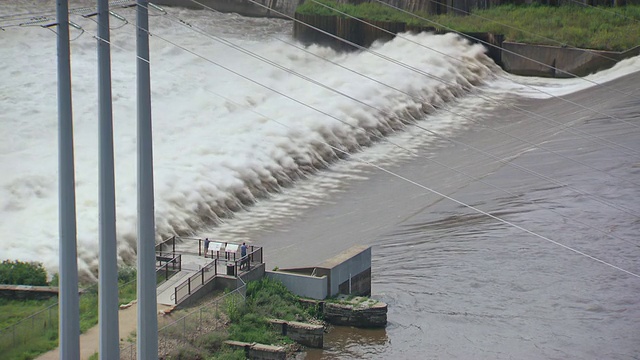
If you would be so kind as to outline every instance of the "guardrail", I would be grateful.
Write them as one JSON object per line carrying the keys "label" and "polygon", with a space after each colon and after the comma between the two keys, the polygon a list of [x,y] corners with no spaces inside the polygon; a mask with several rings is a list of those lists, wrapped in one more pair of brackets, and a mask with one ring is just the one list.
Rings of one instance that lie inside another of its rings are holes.
{"label": "guardrail", "polygon": [[163,241],[155,246],[155,250],[156,254],[160,253],[161,254],[166,254],[171,253],[172,257],[175,257],[176,247],[176,242],[177,236],[173,236]]}
{"label": "guardrail", "polygon": [[[255,247],[251,246],[251,250],[245,257],[236,260],[234,255],[234,260],[227,260],[227,270],[226,275],[235,276],[237,277],[239,270],[243,270],[247,271],[251,270],[253,263],[263,263],[263,251],[262,247]],[[232,270],[229,264],[233,264],[233,268]]]}
{"label": "guardrail", "polygon": [[185,298],[190,295],[201,287],[211,279],[217,275],[217,271],[218,259],[213,259],[215,260],[201,269],[196,273],[179,285],[175,287],[174,292],[174,299],[176,305]]}
{"label": "guardrail", "polygon": [[172,258],[162,256],[157,254],[156,257],[156,283],[159,284],[167,280],[176,274],[180,271],[182,267],[182,257],[180,254]]}

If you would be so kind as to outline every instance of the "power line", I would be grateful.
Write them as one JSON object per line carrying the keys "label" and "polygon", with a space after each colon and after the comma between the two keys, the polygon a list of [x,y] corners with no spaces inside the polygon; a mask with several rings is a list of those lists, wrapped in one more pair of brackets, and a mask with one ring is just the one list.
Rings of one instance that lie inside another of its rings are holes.
{"label": "power line", "polygon": [[[268,9],[273,12],[317,31],[335,39],[350,45],[363,51],[370,53],[394,63],[398,65],[414,71],[420,73],[425,76],[434,78],[433,76],[418,69],[412,68],[405,64],[388,57],[382,55],[372,50],[337,36],[326,31],[294,18],[285,14],[269,8],[253,0],[247,0],[258,6]],[[577,132],[587,134],[587,136],[597,138],[601,140],[632,152],[638,154],[636,150],[605,139],[596,135],[592,135],[582,131]],[[537,117],[542,118],[557,124],[561,124],[548,117],[544,117],[528,110],[519,108],[522,111],[531,114]],[[610,116],[606,114],[602,114],[592,109],[580,105],[580,107],[602,115],[606,117],[610,117],[617,120],[619,119]],[[418,43],[417,44],[433,51],[449,57],[451,56]],[[549,96],[566,102],[566,100],[549,93],[545,93]],[[189,0],[195,3],[206,8],[212,9],[201,3],[196,0]],[[536,88],[532,88],[533,90],[544,93],[544,92]],[[455,60],[464,63],[464,61],[452,57]],[[507,81],[514,82],[511,79],[505,78]],[[523,83],[518,85],[526,86]],[[510,105],[515,108],[518,106]],[[625,121],[620,120],[625,123],[629,123]],[[631,126],[635,126],[632,122]]]}
{"label": "power line", "polygon": [[[544,236],[531,231],[472,206],[459,201],[446,195],[440,193],[423,185],[417,183],[400,175],[396,174],[376,165],[369,163],[370,165],[410,183],[448,199],[501,222],[514,227],[562,247],[576,253],[587,257],[606,265],[636,277],[640,277],[639,275],[616,266],[597,258],[557,242]],[[210,60],[198,54],[156,34],[153,35],[173,45],[198,57],[203,59],[259,85],[264,86],[259,83]],[[328,144],[330,146],[336,151],[349,155],[346,151],[330,145]],[[281,93],[280,94],[299,103],[301,102]],[[270,90],[275,91],[275,90],[269,88]],[[330,115],[325,113],[325,115],[330,116]]]}
{"label": "power line", "polygon": [[[585,166],[604,173],[615,178],[619,177],[605,172],[599,169],[593,167],[583,162],[575,160],[544,148],[537,144],[533,144],[527,141],[498,130],[492,129],[493,130],[515,138],[519,140],[547,151]],[[178,19],[180,24],[183,25],[187,24],[190,30],[196,31],[202,34],[215,39],[230,46],[251,56],[256,57],[257,55],[251,53],[246,50],[241,48],[234,44],[230,44],[227,40],[222,41],[217,37],[207,34],[199,29],[195,28],[183,20]],[[638,215],[630,213],[634,211],[622,207],[618,207],[605,201],[594,195],[577,190],[577,191],[587,195],[606,205],[611,206],[619,210],[627,213],[631,215],[638,216]],[[317,85],[327,88],[326,86],[304,76],[299,75],[289,69],[285,69],[269,60],[263,60],[264,61],[281,69],[297,76],[299,76]],[[385,113],[384,111],[345,94],[339,92],[335,90],[329,89],[349,98],[361,104],[372,108],[378,111]],[[487,155],[495,158],[499,161],[505,161],[478,149],[475,149]],[[639,185],[627,179],[618,178],[624,181],[637,185]],[[429,132],[436,136],[442,137],[438,134],[434,133],[427,129],[423,128],[424,130]],[[554,179],[547,177],[547,181],[555,181]],[[523,168],[523,170],[531,173],[533,171]],[[442,82],[446,82],[440,78],[434,77]],[[565,184],[557,183],[561,186],[569,186]],[[533,172],[535,176],[542,176],[534,172]],[[464,117],[464,116],[452,112],[453,114]],[[421,72],[419,69],[411,68],[419,72]],[[443,137],[446,140],[451,141],[453,140]],[[388,59],[390,58],[382,56],[383,58]],[[390,115],[397,118],[394,114]],[[257,58],[265,59],[263,58],[258,56]],[[476,120],[469,119],[474,122]],[[571,187],[569,188],[576,190]]]}
{"label": "power line", "polygon": [[[614,265],[610,263],[580,251],[539,234],[496,216],[486,212],[473,206],[460,201],[418,183],[407,178],[401,176],[374,164],[368,163],[370,165],[410,183],[416,185],[437,195],[441,196],[468,208],[506,224],[545,240],[578,254],[599,262],[603,264],[624,272],[630,275],[640,278],[640,275],[634,273]],[[301,103],[300,101],[292,98],[277,91],[263,85],[256,81],[225,67],[213,61],[161,36],[150,32],[154,36],[206,61],[222,68],[246,79],[254,83],[267,88],[296,102]],[[350,155],[347,151],[343,150],[329,144],[335,150],[343,153],[346,155]],[[302,103],[304,105],[309,107],[309,105]]]}
{"label": "power line", "polygon": [[[239,51],[247,55],[255,58],[290,74],[294,75],[323,88],[345,97],[360,104],[402,121],[397,115],[385,111],[321,83],[304,75],[280,65],[268,59],[254,53],[242,47],[222,38],[209,34],[181,19],[166,13],[172,18],[181,25],[187,26],[191,30]],[[606,172],[583,162],[545,148],[539,144],[535,144],[524,139],[500,130],[492,128],[480,123],[471,117],[462,115],[451,111],[443,107],[442,110],[464,118],[483,127],[518,140],[529,145],[533,146],[555,155],[569,160],[594,170],[602,172],[611,177],[639,186],[640,184],[634,182],[628,179],[622,178]],[[436,76],[433,77],[441,82],[453,86],[457,85]],[[415,99],[416,98],[410,95],[409,96]],[[359,75],[363,75],[362,74],[355,72]]]}
{"label": "power line", "polygon": [[[475,40],[485,45],[496,48],[511,54],[528,60],[538,64],[549,68],[553,68],[552,66],[503,48],[472,36],[465,35],[451,28],[436,22],[394,6],[383,2],[380,0],[372,0],[380,3],[397,10],[423,20],[440,26],[457,34],[465,36]],[[622,120],[608,114],[602,113],[593,109],[561,97],[555,96],[552,94],[533,87],[530,87],[524,84],[521,84],[539,92],[556,98],[574,105],[615,120],[621,121],[635,127],[640,127],[639,125]],[[377,29],[408,41],[412,41],[407,38],[375,25],[331,7],[316,0],[309,0],[311,1],[345,16],[349,17],[369,25]],[[560,69],[555,69],[598,86],[609,88],[609,86],[599,83]],[[633,97],[640,100],[639,98],[627,93],[622,92],[615,88],[611,88],[612,90],[620,93],[623,95]],[[461,62],[464,60],[457,59],[451,56],[447,56]],[[254,2],[254,0],[250,0],[249,1]],[[423,46],[432,50],[431,48]]]}
{"label": "power line", "polygon": [[[553,209],[544,207],[535,201],[529,199],[529,203],[543,210],[547,210],[564,218],[570,220],[587,227],[606,236],[611,237],[634,246],[640,247],[640,244],[624,239],[614,234],[606,232],[589,224],[568,216],[564,215]],[[426,160],[433,163],[467,177],[470,179],[481,183],[503,192],[516,198],[519,195],[510,191],[485,181],[481,178],[477,178],[465,172],[452,167],[432,158],[423,158]],[[247,110],[261,117],[285,127],[290,129],[290,127],[279,121],[254,110],[229,98],[210,90],[206,90],[206,91]],[[385,137],[379,136],[374,134],[372,135],[384,142],[386,142],[407,152],[415,156],[419,156],[419,153],[406,147],[396,143]],[[325,145],[332,147],[332,145],[325,142]]]}

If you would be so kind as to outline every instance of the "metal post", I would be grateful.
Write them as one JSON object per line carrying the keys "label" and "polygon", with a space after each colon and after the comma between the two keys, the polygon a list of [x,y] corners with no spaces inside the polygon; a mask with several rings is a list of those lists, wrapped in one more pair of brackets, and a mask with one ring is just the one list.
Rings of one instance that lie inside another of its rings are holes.
{"label": "metal post", "polygon": [[56,11],[57,15],[58,95],[58,107],[59,187],[59,351],[60,359],[67,360],[80,359],[79,330],[79,301],[78,282],[76,216],[73,135],[70,57],[68,0],[57,0]]}
{"label": "metal post", "polygon": [[158,340],[157,303],[155,273],[155,234],[152,133],[150,80],[148,17],[148,8],[149,2],[145,0],[137,0],[137,32],[137,131],[138,141],[137,145],[138,213],[137,265],[138,269],[137,284],[138,303],[137,330],[137,360],[158,360]]}
{"label": "metal post", "polygon": [[112,104],[110,54],[109,7],[108,0],[97,0],[98,38],[97,42],[98,62],[99,126],[99,289],[99,356],[101,360],[120,359],[119,342],[118,299],[117,255],[116,232],[114,162]]}

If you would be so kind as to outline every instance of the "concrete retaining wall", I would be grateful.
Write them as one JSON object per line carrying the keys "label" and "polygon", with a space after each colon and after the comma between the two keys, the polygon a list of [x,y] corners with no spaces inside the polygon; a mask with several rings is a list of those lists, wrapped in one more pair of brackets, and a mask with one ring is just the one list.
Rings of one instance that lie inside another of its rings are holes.
{"label": "concrete retaining wall", "polygon": [[332,324],[346,326],[352,326],[364,328],[373,327],[385,327],[387,322],[387,304],[381,303],[377,303],[371,306],[361,307],[350,304],[327,303],[325,303],[323,312],[325,321]]}
{"label": "concrete retaining wall", "polygon": [[600,51],[594,50],[527,44],[508,42],[502,42],[502,65],[505,71],[518,75],[548,77],[567,78],[578,76],[585,76],[598,71],[610,68],[620,60],[640,54],[640,47],[623,52]]}
{"label": "concrete retaining wall", "polygon": [[[640,46],[624,52],[616,52],[516,43],[503,41],[503,35],[487,33],[469,33],[460,35],[474,43],[481,43],[487,50],[487,55],[506,71],[517,75],[566,78],[577,76],[584,76],[611,67],[621,60],[635,56],[640,55]],[[354,19],[345,19],[332,16],[296,14],[296,18],[326,33],[320,31],[298,22],[294,23],[294,38],[305,44],[314,43],[331,47],[340,50],[353,50],[358,48],[331,36],[335,36],[362,47],[368,47],[375,41],[379,40],[383,41],[391,39],[395,36],[378,28],[382,28],[394,34],[399,32],[408,31],[418,32],[423,31],[435,32],[433,28],[423,27],[412,27],[398,22],[374,22],[377,28]]]}
{"label": "concrete retaining wall", "polygon": [[329,296],[334,296],[341,293],[346,294],[371,295],[371,247],[363,246],[356,246],[333,258],[320,265],[317,270],[317,276],[327,275],[329,279]]}
{"label": "concrete retaining wall", "polygon": [[298,322],[275,319],[270,321],[277,331],[302,345],[313,348],[323,348],[323,344],[324,326]]}
{"label": "concrete retaining wall", "polygon": [[38,299],[40,300],[58,296],[58,287],[40,286],[18,285],[0,285],[0,298],[11,299],[16,299],[20,300],[27,299]]}
{"label": "concrete retaining wall", "polygon": [[327,276],[323,276],[319,277],[299,274],[281,271],[266,271],[265,275],[270,278],[277,280],[283,283],[290,291],[299,296],[315,299],[325,299],[328,295],[327,291],[328,287],[328,280]]}

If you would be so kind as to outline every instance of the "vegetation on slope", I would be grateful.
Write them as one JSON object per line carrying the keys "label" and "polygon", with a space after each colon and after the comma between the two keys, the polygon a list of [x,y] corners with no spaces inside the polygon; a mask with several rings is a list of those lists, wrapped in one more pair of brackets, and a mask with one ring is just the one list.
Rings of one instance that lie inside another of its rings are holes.
{"label": "vegetation on slope", "polygon": [[[3,355],[3,359],[32,359],[39,355],[58,346],[58,319],[59,315],[56,298],[44,300],[0,299],[0,349]],[[47,274],[41,264],[3,261],[3,277],[1,283],[7,279],[12,279],[14,285],[44,285],[57,286],[58,277],[54,275],[51,282],[47,283]],[[82,333],[98,323],[98,296],[97,285],[93,285],[83,291],[79,301],[80,315],[80,328]],[[118,278],[119,284],[119,303],[124,304],[128,303],[136,298],[136,272],[134,268],[124,268],[119,270]],[[15,341],[20,342],[17,346],[13,346]]]}
{"label": "vegetation on slope", "polygon": [[328,0],[306,0],[295,12],[307,15],[331,15],[346,17],[330,8],[364,20],[405,22],[409,25],[433,27],[439,30],[454,30],[460,32],[489,32],[505,35],[505,40],[518,42],[606,50],[623,51],[640,45],[640,5],[630,5],[619,7],[596,7],[575,5],[547,6],[537,4],[525,5],[503,5],[483,10],[474,9],[469,16],[451,15],[431,15],[424,13],[409,14],[376,2],[357,5],[341,4]]}

